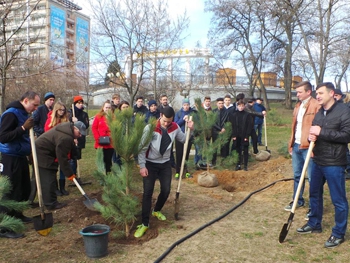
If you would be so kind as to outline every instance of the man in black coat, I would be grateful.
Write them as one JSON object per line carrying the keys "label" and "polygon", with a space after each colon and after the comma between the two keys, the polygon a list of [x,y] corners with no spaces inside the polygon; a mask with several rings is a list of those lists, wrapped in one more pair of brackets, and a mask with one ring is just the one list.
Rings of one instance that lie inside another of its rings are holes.
{"label": "man in black coat", "polygon": [[47,92],[44,96],[44,104],[40,106],[33,112],[34,126],[34,131],[36,136],[39,137],[43,132],[44,134],[44,128],[46,121],[48,117],[48,113],[53,109],[53,105],[55,101],[55,95],[51,92]]}

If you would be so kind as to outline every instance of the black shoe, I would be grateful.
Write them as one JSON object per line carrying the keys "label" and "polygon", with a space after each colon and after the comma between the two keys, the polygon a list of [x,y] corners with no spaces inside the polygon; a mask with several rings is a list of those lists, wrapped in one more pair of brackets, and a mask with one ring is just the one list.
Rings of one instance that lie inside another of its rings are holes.
{"label": "black shoe", "polygon": [[244,171],[248,171],[248,169],[246,165],[244,168]]}
{"label": "black shoe", "polygon": [[62,194],[63,195],[69,195],[69,192],[65,190],[65,186],[66,180],[64,179],[59,179],[59,185],[60,191]]}
{"label": "black shoe", "polygon": [[17,233],[13,231],[6,228],[0,228],[0,237],[3,238],[10,238],[14,239],[19,238],[23,238],[24,236],[24,234],[22,233]]}
{"label": "black shoe", "polygon": [[29,206],[32,208],[38,208],[39,207],[39,203],[37,202],[29,202]]}
{"label": "black shoe", "polygon": [[17,216],[15,217],[19,219],[24,223],[32,223],[33,221],[33,219],[29,217],[27,217],[22,214],[22,215]]}
{"label": "black shoe", "polygon": [[265,146],[261,143],[257,144],[260,146]]}
{"label": "black shoe", "polygon": [[56,189],[55,192],[57,196],[63,196],[63,195],[60,190]]}
{"label": "black shoe", "polygon": [[63,195],[67,195],[65,196],[69,195],[69,192],[64,189],[61,189],[62,196]]}
{"label": "black shoe", "polygon": [[241,170],[241,166],[239,165],[237,165],[235,169],[235,171]]}
{"label": "black shoe", "polygon": [[321,233],[322,231],[322,229],[315,229],[311,227],[307,224],[306,224],[302,227],[297,229],[297,232],[301,234],[316,233]]}
{"label": "black shoe", "polygon": [[58,202],[53,205],[47,207],[48,210],[57,210],[62,208],[66,206],[68,204],[64,203],[60,203]]}
{"label": "black shoe", "polygon": [[324,247],[329,248],[333,248],[339,245],[344,242],[344,238],[336,238],[335,236],[331,235],[327,241],[325,242]]}

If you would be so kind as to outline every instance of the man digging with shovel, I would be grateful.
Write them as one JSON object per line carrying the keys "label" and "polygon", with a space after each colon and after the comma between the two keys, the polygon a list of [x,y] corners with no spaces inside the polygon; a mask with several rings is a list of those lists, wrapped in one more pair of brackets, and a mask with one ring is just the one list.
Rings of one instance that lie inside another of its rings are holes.
{"label": "man digging with shovel", "polygon": [[39,137],[35,142],[38,162],[40,178],[44,203],[48,210],[54,210],[63,208],[66,204],[57,202],[57,196],[55,192],[56,188],[56,174],[59,166],[63,173],[69,180],[73,181],[75,175],[68,161],[68,154],[71,153],[71,158],[75,153],[75,145],[74,140],[86,134],[86,127],[83,122],[78,121],[73,124],[69,122],[59,124]]}
{"label": "man digging with shovel", "polygon": [[[138,238],[142,237],[149,227],[149,219],[151,211],[152,202],[152,198],[155,182],[158,178],[160,185],[161,190],[156,202],[152,215],[158,219],[163,221],[167,218],[160,212],[166,201],[170,193],[172,174],[170,158],[171,146],[175,139],[185,144],[186,136],[180,128],[173,120],[175,114],[174,109],[168,106],[161,109],[161,116],[156,125],[153,135],[152,141],[142,149],[138,157],[140,168],[140,174],[143,178],[143,189],[142,212],[142,224],[138,226],[134,236]],[[188,120],[188,126],[192,131],[193,127],[193,122]],[[146,126],[144,132],[148,127],[150,126]]]}

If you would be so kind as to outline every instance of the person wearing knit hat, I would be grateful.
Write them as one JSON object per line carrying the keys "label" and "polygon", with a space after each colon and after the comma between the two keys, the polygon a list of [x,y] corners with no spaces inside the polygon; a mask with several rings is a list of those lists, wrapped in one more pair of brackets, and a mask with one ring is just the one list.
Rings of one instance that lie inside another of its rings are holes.
{"label": "person wearing knit hat", "polygon": [[149,119],[152,117],[156,119],[159,119],[160,117],[160,110],[158,108],[156,100],[150,100],[148,103],[149,109],[147,113],[146,112],[145,122],[148,123]]}
{"label": "person wearing knit hat", "polygon": [[[190,101],[187,97],[182,100],[182,108],[176,113],[174,118],[174,122],[176,122],[182,131],[183,132],[185,133],[185,127],[190,115],[192,114],[193,116],[194,111],[190,106]],[[179,179],[181,164],[182,166],[182,158],[184,150],[184,143],[181,142],[176,140],[175,143],[176,152],[175,150],[176,163],[175,161],[176,170],[175,179],[177,180]],[[190,150],[192,146],[193,138],[191,138],[188,143],[188,146],[186,154],[186,161],[188,161],[189,155]],[[187,166],[188,165],[184,164],[185,177],[188,178],[192,178],[192,177],[189,172],[188,174]]]}
{"label": "person wearing knit hat", "polygon": [[343,103],[343,94],[341,90],[342,89],[335,89],[334,92],[334,100],[335,98],[338,102]]}

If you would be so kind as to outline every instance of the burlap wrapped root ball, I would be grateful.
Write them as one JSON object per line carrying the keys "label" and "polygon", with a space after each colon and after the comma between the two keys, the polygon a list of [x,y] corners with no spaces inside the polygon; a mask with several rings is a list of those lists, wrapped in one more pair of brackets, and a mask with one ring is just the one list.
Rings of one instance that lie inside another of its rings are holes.
{"label": "burlap wrapped root ball", "polygon": [[207,171],[203,172],[198,175],[198,181],[197,179],[198,185],[209,188],[211,187],[215,187],[219,185],[218,179],[217,178],[215,174],[210,173]]}
{"label": "burlap wrapped root ball", "polygon": [[270,159],[271,155],[268,151],[260,151],[255,157],[257,161],[266,161]]}

